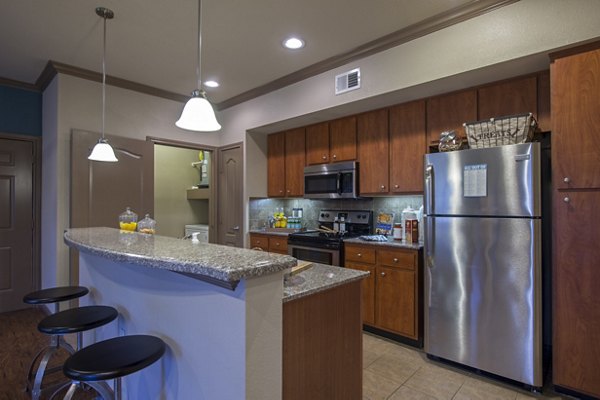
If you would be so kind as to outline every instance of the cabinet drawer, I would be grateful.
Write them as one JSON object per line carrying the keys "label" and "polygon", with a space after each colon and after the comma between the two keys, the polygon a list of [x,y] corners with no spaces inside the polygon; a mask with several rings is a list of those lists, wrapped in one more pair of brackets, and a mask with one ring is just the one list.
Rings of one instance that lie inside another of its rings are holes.
{"label": "cabinet drawer", "polygon": [[349,261],[353,261],[371,264],[375,264],[375,250],[370,248],[363,247],[350,245],[345,246],[345,260]]}
{"label": "cabinet drawer", "polygon": [[410,251],[386,250],[379,250],[378,253],[379,260],[379,264],[387,266],[397,267],[414,270],[416,265],[416,252]]}
{"label": "cabinet drawer", "polygon": [[250,237],[250,248],[253,249],[260,249],[264,251],[268,251],[269,247],[269,245],[268,236],[256,234],[251,234]]}
{"label": "cabinet drawer", "polygon": [[283,253],[287,254],[287,236],[278,237],[274,237],[272,236],[270,237],[269,238],[269,246],[268,248],[270,252],[274,252]]}

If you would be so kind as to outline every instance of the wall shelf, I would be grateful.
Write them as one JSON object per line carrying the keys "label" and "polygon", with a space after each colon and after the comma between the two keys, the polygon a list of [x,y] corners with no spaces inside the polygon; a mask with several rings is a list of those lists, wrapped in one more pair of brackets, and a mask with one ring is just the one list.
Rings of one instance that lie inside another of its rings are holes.
{"label": "wall shelf", "polygon": [[197,188],[193,189],[187,189],[187,198],[188,200],[209,199],[210,197],[210,189],[208,188]]}

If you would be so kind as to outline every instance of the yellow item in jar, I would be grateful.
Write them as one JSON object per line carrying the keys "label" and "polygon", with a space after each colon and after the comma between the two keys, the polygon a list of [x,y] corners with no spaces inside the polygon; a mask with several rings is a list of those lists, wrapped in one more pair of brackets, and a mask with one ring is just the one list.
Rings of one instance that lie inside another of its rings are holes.
{"label": "yellow item in jar", "polygon": [[121,222],[119,223],[121,231],[122,230],[129,231],[135,231],[137,227],[137,222]]}

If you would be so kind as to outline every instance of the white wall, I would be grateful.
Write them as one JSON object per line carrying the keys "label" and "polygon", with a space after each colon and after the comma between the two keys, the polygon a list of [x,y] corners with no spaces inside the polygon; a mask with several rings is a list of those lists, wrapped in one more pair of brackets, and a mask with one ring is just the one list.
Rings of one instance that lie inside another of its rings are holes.
{"label": "white wall", "polygon": [[[101,84],[67,75],[58,74],[43,93],[43,151],[42,160],[43,176],[42,199],[42,287],[69,284],[69,263],[68,250],[62,239],[63,231],[69,227],[70,167],[70,137],[72,129],[77,129],[100,132],[101,128]],[[176,140],[210,146],[218,146],[221,140],[218,133],[201,133],[185,131],[175,127],[174,123],[179,116],[183,107],[181,103],[107,85],[106,94],[106,134],[144,140],[149,136]]]}

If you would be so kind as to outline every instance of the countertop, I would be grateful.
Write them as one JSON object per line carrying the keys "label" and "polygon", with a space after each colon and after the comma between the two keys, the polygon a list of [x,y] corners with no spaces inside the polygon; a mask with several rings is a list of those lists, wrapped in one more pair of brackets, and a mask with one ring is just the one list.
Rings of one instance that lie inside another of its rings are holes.
{"label": "countertop", "polygon": [[278,228],[271,228],[267,229],[261,228],[263,229],[253,229],[249,230],[250,235],[251,234],[261,234],[279,236],[287,236],[291,233],[293,233],[292,231],[288,230],[284,230],[285,228],[280,231],[276,230]]}
{"label": "countertop", "polygon": [[111,228],[97,227],[99,228],[75,228],[64,231],[64,240],[66,244],[83,252],[104,257],[112,261],[125,262],[187,274],[233,289],[240,280],[269,274],[291,268],[297,264],[297,260],[290,256],[220,245],[203,243],[194,243],[190,240],[185,240],[155,235],[150,235],[134,232],[126,232]]}
{"label": "countertop", "polygon": [[314,262],[313,266],[301,272],[286,279],[284,285],[284,293],[283,302],[293,300],[361,279],[369,275],[369,272],[315,263]]}
{"label": "countertop", "polygon": [[352,244],[367,245],[380,246],[402,248],[407,249],[418,250],[423,248],[423,242],[414,243],[410,243],[402,240],[396,240],[389,238],[385,241],[380,242],[374,241],[368,241],[362,240],[358,238],[354,238],[350,239],[344,239],[344,244]]}

